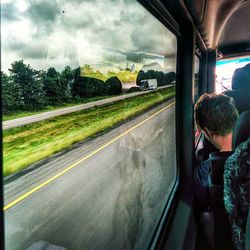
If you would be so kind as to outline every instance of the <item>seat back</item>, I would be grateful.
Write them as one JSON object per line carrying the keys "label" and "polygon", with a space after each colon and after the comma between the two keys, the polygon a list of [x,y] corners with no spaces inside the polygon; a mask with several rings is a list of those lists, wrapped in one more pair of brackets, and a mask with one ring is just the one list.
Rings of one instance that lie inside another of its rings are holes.
{"label": "seat back", "polygon": [[223,92],[223,94],[228,95],[228,96],[233,98],[235,103],[235,105],[240,114],[245,111],[248,110],[250,110],[250,89],[246,89],[248,90],[231,90]]}
{"label": "seat back", "polygon": [[211,171],[209,177],[209,187],[211,202],[211,208],[213,212],[214,220],[215,224],[214,233],[215,249],[233,249],[233,244],[231,238],[230,224],[229,223],[227,214],[225,210],[223,199],[224,181],[223,182],[224,166],[225,162],[232,152],[215,152],[210,154],[209,158],[211,163]]}
{"label": "seat back", "polygon": [[235,102],[235,105],[241,115],[242,111],[250,110],[250,63],[241,68],[236,69],[233,75],[232,80],[232,90],[223,92],[225,94],[233,98]]}
{"label": "seat back", "polygon": [[246,236],[245,247],[246,245],[245,249],[247,250],[250,250],[250,209],[249,207],[248,214],[246,228]]}
{"label": "seat back", "polygon": [[[223,244],[228,244],[225,249],[233,249],[233,244],[231,238],[231,228],[226,211],[224,205],[224,166],[227,159],[233,152],[215,152],[210,154],[209,158],[211,163],[211,170],[209,178],[209,186],[211,201],[211,205],[214,217],[215,225],[215,245],[217,249],[223,249]],[[233,150],[242,142],[247,140],[250,136],[250,111],[244,111],[240,116],[235,126],[233,133],[233,139],[232,146]]]}
{"label": "seat back", "polygon": [[[250,108],[248,111],[244,111],[240,116],[237,121],[236,125],[235,125],[233,133],[233,136],[232,147],[234,151],[238,145],[247,140],[250,136]],[[249,98],[250,100],[250,95]]]}
{"label": "seat back", "polygon": [[245,90],[249,89],[250,91],[250,62],[243,67],[241,68],[237,68],[234,72],[232,79],[232,89],[235,90]]}

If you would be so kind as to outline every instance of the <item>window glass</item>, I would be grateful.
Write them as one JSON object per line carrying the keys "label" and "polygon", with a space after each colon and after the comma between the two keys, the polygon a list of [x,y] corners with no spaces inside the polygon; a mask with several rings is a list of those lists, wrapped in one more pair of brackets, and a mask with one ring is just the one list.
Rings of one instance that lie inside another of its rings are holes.
{"label": "window glass", "polygon": [[157,228],[176,180],[175,101],[176,58],[177,42],[176,37],[160,22],[134,0],[58,1],[3,0],[1,4],[2,39],[1,72],[3,111],[3,150],[5,237],[6,249],[37,249],[61,247],[60,249],[147,249]]}
{"label": "window glass", "polygon": [[229,59],[221,60],[217,61],[216,66],[216,84],[215,89],[216,93],[220,93],[224,91],[231,90],[232,90],[232,80],[234,73],[236,69],[241,68],[250,63],[250,57],[240,57],[242,58]]}
{"label": "window glass", "polygon": [[196,54],[195,57],[195,61],[194,76],[194,85],[193,90],[194,100],[195,102],[198,98],[199,92],[199,71],[200,63],[200,59]]}
{"label": "window glass", "polygon": [[[193,98],[194,104],[195,104],[199,97],[199,71],[200,63],[200,59],[196,54],[195,56],[195,60],[194,75],[194,79],[193,94]],[[195,132],[195,145],[197,145],[200,136],[200,132],[198,131],[196,131],[196,127],[194,128]]]}

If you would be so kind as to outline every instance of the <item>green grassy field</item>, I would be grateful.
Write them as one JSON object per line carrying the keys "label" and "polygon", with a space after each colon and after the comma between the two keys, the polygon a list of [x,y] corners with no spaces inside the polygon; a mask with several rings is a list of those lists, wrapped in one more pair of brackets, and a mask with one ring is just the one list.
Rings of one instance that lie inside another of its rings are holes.
{"label": "green grassy field", "polygon": [[81,141],[105,130],[143,111],[153,105],[163,101],[168,98],[174,95],[175,91],[174,87],[161,90],[133,98],[107,105],[65,115],[60,116],[43,121],[3,131],[3,157],[4,163],[3,174],[6,176],[16,172],[34,163],[66,148],[77,142]]}
{"label": "green grassy field", "polygon": [[81,76],[89,77],[98,79],[104,81],[105,81],[110,78],[115,76],[123,83],[131,82],[135,82],[137,78],[138,74],[138,70],[132,71],[132,72],[128,70],[120,70],[115,72],[109,71],[105,74],[104,74],[97,70],[98,71],[93,70],[92,68],[88,66],[85,66],[81,68]]}

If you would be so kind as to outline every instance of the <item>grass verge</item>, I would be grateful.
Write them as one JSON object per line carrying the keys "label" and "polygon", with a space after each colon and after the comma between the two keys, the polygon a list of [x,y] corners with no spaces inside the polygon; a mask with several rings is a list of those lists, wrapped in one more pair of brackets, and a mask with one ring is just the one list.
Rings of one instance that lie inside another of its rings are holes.
{"label": "grass verge", "polygon": [[175,93],[175,87],[170,88],[124,100],[103,106],[77,112],[60,116],[43,121],[3,131],[3,157],[4,163],[3,174],[6,176],[25,168],[33,163],[34,163],[66,148],[77,142],[81,141],[105,130],[145,110],[151,106],[161,102],[174,95]]}

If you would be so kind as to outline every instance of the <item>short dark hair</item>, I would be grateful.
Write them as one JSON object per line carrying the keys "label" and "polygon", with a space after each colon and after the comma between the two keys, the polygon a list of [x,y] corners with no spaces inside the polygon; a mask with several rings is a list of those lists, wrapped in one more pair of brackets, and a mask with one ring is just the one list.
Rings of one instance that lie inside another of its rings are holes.
{"label": "short dark hair", "polygon": [[211,132],[217,135],[224,136],[232,131],[234,127],[238,117],[238,112],[235,106],[234,107],[233,99],[223,94],[209,94],[205,93],[200,97],[195,105],[194,113],[196,125],[198,129],[204,130],[205,127]]}

